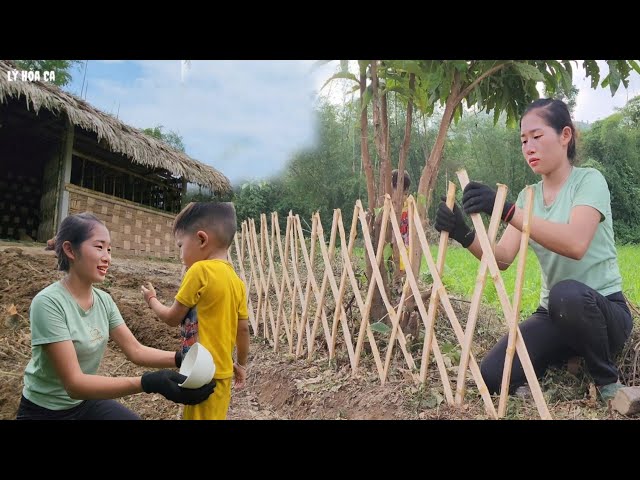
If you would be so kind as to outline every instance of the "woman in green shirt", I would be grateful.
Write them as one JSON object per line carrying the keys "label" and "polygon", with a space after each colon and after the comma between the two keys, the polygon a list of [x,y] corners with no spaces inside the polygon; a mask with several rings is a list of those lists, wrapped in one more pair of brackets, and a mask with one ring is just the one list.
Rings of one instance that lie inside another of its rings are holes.
{"label": "woman in green shirt", "polygon": [[[550,365],[559,364],[575,356],[581,356],[603,399],[611,399],[621,386],[613,356],[622,349],[632,330],[632,318],[622,291],[622,282],[617,261],[611,214],[610,194],[605,179],[597,169],[574,167],[576,148],[576,131],[565,103],[555,99],[541,99],[534,102],[526,109],[520,122],[522,149],[526,163],[543,179],[534,186],[534,201],[529,244],[537,255],[541,268],[542,284],[539,307],[530,317],[518,325],[537,375],[542,375]],[[494,251],[500,270],[508,268],[518,253],[523,222],[524,189],[514,204],[506,202],[501,217],[508,225]],[[435,228],[446,231],[480,260],[482,256],[482,250],[473,230],[466,225],[460,208],[456,205],[453,212],[442,202],[437,209]],[[496,192],[488,186],[471,181],[463,191],[463,209],[465,213],[492,213]],[[500,387],[508,337],[504,336],[486,356],[481,365],[483,378],[491,392],[497,392]],[[511,392],[527,381],[517,355],[513,363],[510,387]]]}
{"label": "woman in green shirt", "polygon": [[[111,261],[110,234],[104,224],[92,214],[84,213],[67,217],[62,221],[55,239],[58,268],[66,273],[63,279],[48,286],[37,294],[30,305],[32,356],[25,370],[23,393],[17,415],[17,420],[40,419],[141,419],[138,415],[112,399],[142,392],[158,393],[175,402],[195,405],[205,400],[214,390],[215,382],[193,390],[184,389],[178,385],[187,378],[170,368],[181,364],[181,353],[165,351],[141,345],[129,330],[111,296],[92,285],[104,280]],[[116,343],[130,361],[138,365],[164,369],[145,373],[140,377],[109,377],[96,375],[109,338]]]}

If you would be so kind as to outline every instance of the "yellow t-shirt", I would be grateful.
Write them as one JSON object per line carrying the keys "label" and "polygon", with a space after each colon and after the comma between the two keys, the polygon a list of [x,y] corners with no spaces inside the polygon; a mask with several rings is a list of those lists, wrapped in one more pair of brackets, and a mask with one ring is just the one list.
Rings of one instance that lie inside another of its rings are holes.
{"label": "yellow t-shirt", "polygon": [[225,419],[231,395],[230,385],[233,374],[233,360],[232,356],[236,341],[238,320],[248,319],[246,287],[229,262],[223,260],[216,259],[195,262],[187,271],[175,299],[191,309],[181,324],[183,357],[195,342],[199,342],[211,353],[216,366],[215,379],[219,381],[214,392],[206,401],[194,406],[185,406],[183,416],[185,420],[205,419],[210,420]]}
{"label": "yellow t-shirt", "polygon": [[238,320],[248,318],[246,289],[245,285],[238,276],[229,262],[223,260],[216,259],[195,262],[187,271],[175,299],[182,304],[191,309],[181,325],[183,355],[197,341],[211,352],[216,366],[215,379],[225,379],[233,376],[233,360],[232,355],[236,340]]}

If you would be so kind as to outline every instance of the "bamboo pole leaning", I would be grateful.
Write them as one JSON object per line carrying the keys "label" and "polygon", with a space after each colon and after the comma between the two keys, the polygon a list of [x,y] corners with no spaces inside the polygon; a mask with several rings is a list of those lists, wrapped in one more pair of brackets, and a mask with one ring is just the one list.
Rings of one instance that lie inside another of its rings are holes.
{"label": "bamboo pole leaning", "polygon": [[498,414],[500,418],[504,417],[506,410],[506,406],[509,393],[509,387],[512,367],[515,350],[516,335],[519,334],[518,324],[520,312],[522,292],[524,281],[524,277],[530,232],[530,226],[533,204],[533,188],[528,186],[525,193],[525,203],[523,224],[517,269],[513,302],[513,317],[511,325],[509,329],[508,343],[506,351],[498,410]]}
{"label": "bamboo pole leaning", "polygon": [[[509,327],[512,325],[514,319],[513,314],[513,309],[510,301],[494,255],[492,250],[491,245],[480,214],[472,214],[471,218],[483,251],[483,255],[486,255],[489,263],[488,267],[493,279],[504,314]],[[530,387],[538,411],[542,419],[550,419],[552,418],[545,401],[534,369],[525,344],[519,331],[517,324],[518,332],[516,336],[516,349],[526,377]],[[461,184],[464,189],[469,182],[468,175],[464,169],[457,172]]]}

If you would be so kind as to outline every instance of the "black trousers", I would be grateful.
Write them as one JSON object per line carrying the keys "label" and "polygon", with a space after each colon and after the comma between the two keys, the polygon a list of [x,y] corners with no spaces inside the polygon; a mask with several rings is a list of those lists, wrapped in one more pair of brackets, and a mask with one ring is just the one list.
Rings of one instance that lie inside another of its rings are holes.
{"label": "black trousers", "polygon": [[40,406],[30,401],[22,395],[16,418],[18,420],[141,420],[139,416],[115,400],[86,400],[77,406],[66,410],[51,410]]}
{"label": "black trousers", "polygon": [[[542,376],[550,365],[560,365],[571,357],[580,356],[584,358],[586,367],[598,386],[616,382],[618,378],[618,371],[614,361],[614,356],[621,351],[631,332],[633,324],[631,314],[622,293],[618,292],[605,297],[583,283],[573,280],[564,280],[552,287],[549,296],[549,310],[540,306],[528,319],[520,323],[519,327],[529,355],[538,378]],[[501,387],[505,354],[509,336],[505,335],[484,358],[481,364],[482,377],[491,393],[498,393]],[[510,384],[510,393],[527,381],[516,351],[513,362]]]}

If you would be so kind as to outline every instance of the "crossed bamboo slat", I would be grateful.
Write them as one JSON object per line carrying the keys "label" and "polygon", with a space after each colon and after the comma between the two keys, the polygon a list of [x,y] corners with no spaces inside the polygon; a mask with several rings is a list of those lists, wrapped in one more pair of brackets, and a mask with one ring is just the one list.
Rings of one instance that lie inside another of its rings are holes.
{"label": "crossed bamboo slat", "polygon": [[[365,341],[367,341],[382,385],[387,380],[396,342],[402,351],[402,357],[416,383],[426,383],[430,352],[434,355],[447,402],[451,404],[461,404],[465,394],[466,372],[469,368],[484,403],[487,414],[494,419],[504,415],[506,400],[504,389],[497,412],[471,350],[474,330],[487,272],[491,272],[510,331],[503,380],[508,385],[514,351],[518,352],[542,418],[550,418],[546,405],[533,370],[517,325],[524,270],[524,264],[518,266],[517,284],[512,305],[509,301],[492,251],[506,194],[506,187],[499,186],[488,235],[478,214],[471,217],[483,250],[483,254],[465,331],[461,325],[451,304],[442,279],[448,236],[446,232],[441,233],[437,258],[434,262],[413,197],[409,197],[409,228],[417,232],[418,242],[408,248],[419,248],[426,259],[433,283],[427,308],[423,302],[416,275],[407,267],[399,305],[392,306],[386,293],[380,268],[389,222],[404,265],[410,265],[408,252],[401,235],[390,197],[385,196],[378,244],[374,250],[365,211],[360,201],[356,201],[348,240],[345,230],[340,209],[334,211],[329,241],[327,246],[319,213],[313,214],[310,235],[306,240],[299,216],[288,213],[283,245],[277,213],[272,213],[270,229],[265,215],[261,214],[259,239],[253,218],[243,222],[240,237],[234,240],[236,260],[240,276],[247,285],[249,296],[250,322],[254,334],[263,333],[277,352],[283,339],[288,345],[290,354],[300,357],[305,349],[309,360],[316,350],[318,330],[322,328],[329,358],[335,358],[338,336],[342,335],[353,375],[358,372]],[[446,367],[436,339],[435,324],[437,309],[441,303],[462,348],[455,394],[452,390]],[[400,326],[400,315],[411,292],[424,327],[424,343],[419,359],[419,367],[408,347],[406,338]],[[377,288],[392,324],[386,349],[381,352],[371,327],[371,305]],[[373,269],[364,300],[353,264],[357,264],[358,256],[353,254],[359,227],[362,232],[364,254]],[[348,284],[361,314],[355,336],[351,333],[344,303]],[[453,206],[456,185],[450,182],[446,204]],[[333,315],[328,315],[326,300],[330,293],[334,300]],[[457,172],[463,188],[468,182],[465,172]],[[336,281],[337,258],[341,260],[340,280]],[[527,241],[529,218],[525,212],[525,229]],[[320,272],[321,282],[316,279],[314,266]],[[338,256],[334,255],[339,240],[340,244]]]}

